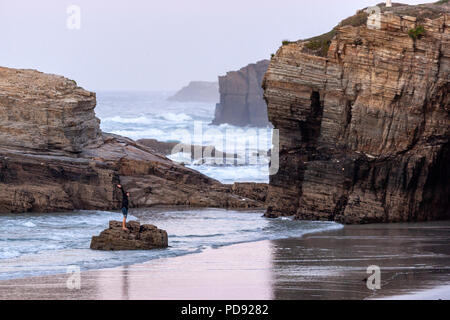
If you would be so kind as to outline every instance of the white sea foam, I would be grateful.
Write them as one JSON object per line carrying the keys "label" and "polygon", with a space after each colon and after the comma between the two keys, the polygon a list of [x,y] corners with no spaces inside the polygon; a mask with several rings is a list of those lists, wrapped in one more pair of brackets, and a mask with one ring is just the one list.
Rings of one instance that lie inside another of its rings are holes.
{"label": "white sea foam", "polygon": [[[169,257],[200,252],[206,248],[223,246],[239,243],[301,236],[306,233],[341,227],[337,223],[286,220],[280,219],[267,219],[262,217],[262,211],[246,212],[229,211],[218,209],[195,209],[189,210],[182,208],[178,209],[132,209],[131,213],[142,223],[150,223],[168,231],[171,246],[165,250],[149,251],[111,252],[93,251],[89,249],[91,237],[106,228],[109,220],[121,220],[121,214],[117,212],[95,212],[87,211],[62,214],[42,214],[38,217],[33,216],[36,226],[31,234],[24,224],[30,221],[31,215],[0,215],[0,233],[8,236],[0,243],[0,279],[23,277],[60,272],[70,265],[77,265],[83,269],[105,268],[142,262],[163,257]],[[10,221],[17,221],[14,225],[10,225]]]}
{"label": "white sea foam", "polygon": [[167,113],[161,115],[162,118],[168,121],[175,122],[179,122],[192,121],[193,119],[192,117],[184,113]]}
{"label": "white sea foam", "polygon": [[[20,256],[20,252],[16,250],[0,250],[0,260],[3,259],[8,259],[15,258]],[[1,268],[0,270],[1,272]]]}
{"label": "white sea foam", "polygon": [[192,169],[196,170],[208,176],[213,177],[219,181],[226,184],[232,184],[235,182],[250,182],[269,183],[269,170],[268,165],[240,166],[242,167],[228,166],[222,166],[200,165],[189,165],[188,167]]}
{"label": "white sea foam", "polygon": [[157,129],[147,129],[138,131],[130,130],[115,130],[109,131],[112,133],[130,138],[135,140],[149,138],[153,138],[159,140],[163,137],[167,137],[167,135],[163,130]]}
{"label": "white sea foam", "polygon": [[106,117],[101,120],[106,123],[111,122],[125,124],[140,124],[140,125],[144,124],[153,125],[157,123],[158,121],[163,120],[168,121],[172,123],[179,123],[187,121],[192,121],[193,119],[192,117],[184,113],[165,113],[161,114],[151,115],[146,116],[142,115],[135,117],[126,117],[118,116]]}
{"label": "white sea foam", "polygon": [[36,226],[33,222],[29,221],[26,222],[25,223],[24,221],[23,226],[31,228],[36,227]]}
{"label": "white sea foam", "polygon": [[131,118],[127,118],[119,116],[114,116],[112,117],[108,117],[101,120],[104,122],[112,122],[128,124],[151,124],[155,121],[144,116],[142,116]]}

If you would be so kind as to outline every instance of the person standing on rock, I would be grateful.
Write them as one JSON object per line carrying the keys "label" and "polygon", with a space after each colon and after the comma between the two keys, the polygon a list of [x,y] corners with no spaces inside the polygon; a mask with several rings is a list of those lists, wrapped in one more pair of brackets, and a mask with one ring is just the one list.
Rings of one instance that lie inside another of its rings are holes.
{"label": "person standing on rock", "polygon": [[128,229],[126,226],[126,222],[128,213],[129,203],[129,199],[130,193],[125,191],[122,185],[118,184],[117,186],[122,192],[123,197],[122,198],[122,206],[123,220],[122,229],[128,231]]}

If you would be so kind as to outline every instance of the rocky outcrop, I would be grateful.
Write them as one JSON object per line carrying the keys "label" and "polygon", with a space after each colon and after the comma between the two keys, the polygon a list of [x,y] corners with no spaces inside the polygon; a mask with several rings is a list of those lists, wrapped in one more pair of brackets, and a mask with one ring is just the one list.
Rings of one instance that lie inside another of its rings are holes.
{"label": "rocky outcrop", "polygon": [[85,146],[98,144],[101,140],[101,132],[99,126],[99,121],[95,116],[94,110],[96,103],[95,94],[84,90],[78,87],[75,82],[59,76],[27,71],[4,68],[0,68],[0,145],[4,147],[45,151],[58,150],[76,153],[80,153]]}
{"label": "rocky outcrop", "polygon": [[[159,141],[155,139],[141,139],[136,141],[142,145],[146,146],[150,148],[156,152],[160,153],[164,155],[170,155],[174,149],[174,148],[178,146],[180,144],[177,142],[167,142]],[[190,149],[192,147],[190,146],[185,145]],[[194,148],[197,146],[191,146]]]}
{"label": "rocky outcrop", "polygon": [[209,102],[216,103],[220,99],[219,92],[219,86],[217,82],[193,81],[188,84],[188,86],[184,87],[173,96],[167,99],[171,101],[186,102]]}
{"label": "rocky outcrop", "polygon": [[74,81],[58,76],[45,74],[32,70],[19,70],[0,67],[0,212],[54,212],[78,209],[93,210],[104,210],[117,209],[120,205],[120,193],[113,185],[120,183],[131,193],[130,201],[133,207],[147,207],[157,205],[181,205],[235,208],[262,207],[263,203],[253,199],[244,199],[232,191],[231,186],[224,185],[195,171],[173,162],[164,156],[143,145],[126,138],[101,132],[94,110],[96,102],[95,94],[78,87]]}
{"label": "rocky outcrop", "polygon": [[173,142],[165,142],[159,141],[155,139],[141,139],[137,141],[138,143],[148,147],[155,151],[164,155],[171,155],[175,153],[182,152],[190,155],[192,160],[199,164],[203,164],[211,157],[220,159],[221,158],[223,159],[223,163],[225,163],[226,159],[234,159],[239,158],[239,155],[235,153],[236,154],[225,153],[222,151],[218,150],[213,146],[209,146],[193,145],[181,143]]}
{"label": "rocky outcrop", "polygon": [[121,250],[146,250],[164,248],[168,247],[168,236],[166,231],[159,229],[153,225],[140,225],[140,223],[136,221],[131,221],[127,223],[127,230],[122,230],[122,223],[118,221],[109,221],[109,228],[101,232],[99,236],[93,236],[91,241],[90,248],[94,250],[114,251]]}
{"label": "rocky outcrop", "polygon": [[414,6],[396,4],[393,8],[382,8],[383,14],[370,18],[379,18],[377,27],[366,25],[367,15],[360,13],[342,23],[332,33],[331,42],[319,42],[330,34],[308,41],[300,41],[283,45],[272,59],[264,80],[265,98],[268,104],[269,119],[280,134],[280,171],[271,177],[267,200],[267,216],[295,215],[300,219],[332,220],[347,223],[421,221],[450,218],[450,142],[449,72],[450,66],[450,4],[445,3]]}
{"label": "rocky outcrop", "polygon": [[233,193],[241,196],[245,198],[255,199],[259,201],[264,202],[266,201],[268,189],[268,185],[263,183],[234,183],[232,187]]}
{"label": "rocky outcrop", "polygon": [[228,72],[226,76],[219,77],[220,103],[216,105],[215,117],[212,124],[217,125],[226,123],[238,126],[265,126],[269,125],[267,113],[267,107],[263,97],[263,91],[261,87],[262,81],[269,64],[269,60],[262,60],[255,64],[251,64],[237,71]]}

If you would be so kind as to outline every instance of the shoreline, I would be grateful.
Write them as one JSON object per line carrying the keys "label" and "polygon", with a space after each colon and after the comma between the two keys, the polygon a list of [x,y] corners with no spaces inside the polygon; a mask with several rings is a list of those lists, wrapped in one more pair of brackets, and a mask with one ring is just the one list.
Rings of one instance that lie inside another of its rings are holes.
{"label": "shoreline", "polygon": [[[229,299],[238,300],[255,299],[259,300],[324,299],[450,299],[450,221],[429,223],[352,226],[345,226],[341,229],[308,234],[300,238],[261,241],[236,244],[215,249],[209,248],[202,252],[175,257],[156,259],[144,263],[107,269],[90,270],[81,272],[81,290],[68,290],[66,284],[70,274],[64,274],[0,281],[0,299],[145,299],[206,300]],[[368,289],[364,280],[368,277],[366,270],[368,265],[381,265],[381,290],[374,292]]]}
{"label": "shoreline", "polygon": [[[236,246],[256,243],[260,242],[293,239],[299,239],[305,235],[337,230],[344,227],[343,225],[336,223],[333,227],[320,230],[311,230],[299,236],[291,237],[269,238],[238,241],[224,244],[214,245],[209,247],[197,248],[192,251],[188,251],[180,253],[164,256],[158,256],[147,260],[130,262],[124,262],[118,265],[98,267],[99,268],[86,268],[81,271],[83,273],[102,270],[109,270],[124,267],[136,266],[153,262],[154,261],[162,259],[169,259],[180,258],[188,256],[201,254],[209,250],[217,250],[232,246]],[[64,275],[68,266],[64,265],[65,266],[54,266],[42,267],[46,272],[24,275],[14,276],[10,278],[0,278],[0,283],[3,281],[12,281],[16,280],[37,279],[45,277],[60,276]],[[158,209],[164,212],[168,209],[173,209],[180,210],[184,209],[195,210],[191,207],[187,206],[156,206],[151,209]],[[255,213],[255,209],[251,208],[238,208],[231,211],[242,213]],[[172,248],[176,248],[169,242],[168,248],[157,248],[149,250],[154,252],[161,251]],[[138,216],[129,215],[130,221],[140,221],[140,215],[133,212]],[[89,249],[90,251],[99,252],[122,252],[117,250],[107,251]],[[228,210],[229,209],[215,208],[209,208],[209,210]],[[125,250],[124,252],[139,252],[132,250]],[[196,210],[208,210],[204,208],[200,208]],[[90,212],[92,211],[86,210],[84,212]],[[264,211],[261,211],[261,215],[263,215]],[[61,214],[65,214],[65,212],[61,212]],[[8,267],[11,269],[15,267]]]}

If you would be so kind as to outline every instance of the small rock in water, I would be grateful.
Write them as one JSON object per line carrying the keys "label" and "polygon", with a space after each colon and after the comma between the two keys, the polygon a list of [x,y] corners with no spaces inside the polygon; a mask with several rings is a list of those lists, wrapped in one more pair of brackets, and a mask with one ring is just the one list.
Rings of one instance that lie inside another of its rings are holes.
{"label": "small rock in water", "polygon": [[94,250],[147,250],[159,248],[164,248],[168,247],[168,236],[166,231],[159,229],[153,225],[140,225],[140,223],[136,221],[131,221],[127,223],[127,228],[130,230],[122,230],[122,222],[116,221],[109,221],[109,228],[101,232],[99,236],[93,236],[91,242],[90,248]]}

